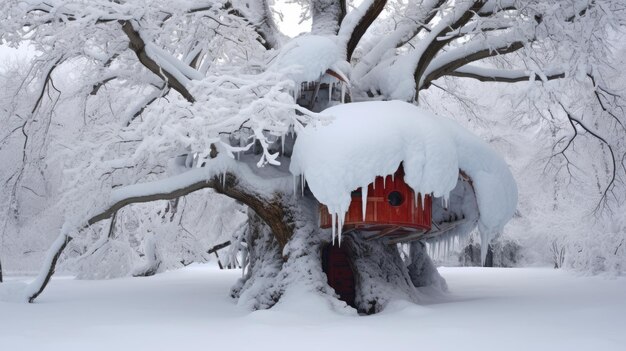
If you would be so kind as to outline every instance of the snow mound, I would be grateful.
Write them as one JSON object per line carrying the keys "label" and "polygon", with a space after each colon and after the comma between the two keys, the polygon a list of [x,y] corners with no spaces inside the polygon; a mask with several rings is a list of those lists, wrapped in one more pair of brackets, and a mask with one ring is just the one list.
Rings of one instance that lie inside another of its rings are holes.
{"label": "snow mound", "polygon": [[485,244],[502,230],[514,213],[517,205],[517,186],[505,161],[483,141],[453,121],[433,114],[412,104],[400,101],[374,101],[339,105],[326,109],[323,113],[334,118],[328,125],[309,125],[299,132],[294,148],[290,168],[292,175],[303,177],[317,200],[327,206],[340,232],[345,214],[351,202],[351,192],[361,186],[364,190],[378,176],[393,175],[402,162],[405,173],[404,180],[416,193],[431,194],[435,197],[442,197],[446,202],[449,192],[456,187],[460,169],[471,178],[475,192],[480,216],[478,226]]}
{"label": "snow mound", "polygon": [[27,285],[25,282],[17,281],[11,281],[7,282],[0,283],[0,301],[9,302],[26,302],[27,300],[25,292]]}
{"label": "snow mound", "polygon": [[350,66],[346,59],[346,54],[344,49],[334,40],[330,37],[317,35],[303,35],[289,41],[280,51],[270,66],[270,69],[278,71],[291,67],[296,69],[292,72],[288,76],[297,83],[311,82],[316,81],[330,69],[337,73],[347,81]]}

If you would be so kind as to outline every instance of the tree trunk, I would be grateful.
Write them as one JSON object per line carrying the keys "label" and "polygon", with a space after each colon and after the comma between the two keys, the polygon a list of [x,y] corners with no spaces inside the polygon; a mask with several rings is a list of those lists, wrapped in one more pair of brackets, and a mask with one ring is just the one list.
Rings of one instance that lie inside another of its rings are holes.
{"label": "tree trunk", "polygon": [[[293,235],[282,249],[269,227],[255,213],[251,212],[247,241],[249,250],[246,270],[244,275],[231,290],[231,297],[238,299],[238,304],[250,309],[264,309],[269,308],[280,302],[282,297],[297,293],[299,299],[323,300],[337,312],[354,313],[347,303],[339,300],[339,296],[329,284],[322,268],[322,249],[332,243],[330,230],[319,229],[317,203],[303,197],[293,211],[295,227]],[[423,288],[430,287],[430,293],[446,291],[445,280],[440,276],[426,252],[422,243],[413,243],[409,262],[403,262],[398,245],[389,245],[382,240],[365,241],[363,233],[355,231],[344,235],[340,246],[347,251],[355,279],[354,307],[359,313],[368,314],[380,312],[391,302],[397,300],[420,302],[425,293]],[[286,299],[288,303],[292,303],[293,299]]]}
{"label": "tree trunk", "polygon": [[494,254],[493,252],[493,248],[491,244],[488,244],[487,251],[484,264],[483,263],[483,267],[494,267],[494,262],[493,258]]}

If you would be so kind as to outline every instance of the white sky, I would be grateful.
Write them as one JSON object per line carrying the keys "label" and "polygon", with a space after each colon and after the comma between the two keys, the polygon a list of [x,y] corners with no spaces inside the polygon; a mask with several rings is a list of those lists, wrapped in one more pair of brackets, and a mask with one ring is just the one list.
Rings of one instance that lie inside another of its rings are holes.
{"label": "white sky", "polygon": [[310,20],[303,23],[299,23],[301,10],[299,5],[295,4],[288,4],[286,0],[275,0],[274,9],[283,15],[282,22],[278,16],[275,16],[275,20],[282,32],[290,37],[294,37],[303,32],[307,32],[311,29],[311,24]]}

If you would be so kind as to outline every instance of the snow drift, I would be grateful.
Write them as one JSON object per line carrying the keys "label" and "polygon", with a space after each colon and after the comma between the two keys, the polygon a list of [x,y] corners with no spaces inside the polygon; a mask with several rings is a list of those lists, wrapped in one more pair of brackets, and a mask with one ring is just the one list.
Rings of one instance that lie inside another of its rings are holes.
{"label": "snow drift", "polygon": [[484,244],[498,234],[513,215],[517,204],[517,187],[506,162],[483,141],[453,121],[436,115],[409,103],[398,101],[373,101],[339,105],[326,109],[323,113],[334,118],[328,125],[309,125],[299,132],[294,148],[290,168],[292,174],[303,178],[318,201],[328,207],[336,222],[335,230],[341,232],[343,219],[351,201],[351,192],[360,187],[366,191],[368,185],[378,176],[393,175],[402,162],[405,172],[404,180],[416,193],[427,194],[447,200],[449,193],[456,187],[460,170],[466,173],[471,179],[476,198],[479,215],[478,225]]}

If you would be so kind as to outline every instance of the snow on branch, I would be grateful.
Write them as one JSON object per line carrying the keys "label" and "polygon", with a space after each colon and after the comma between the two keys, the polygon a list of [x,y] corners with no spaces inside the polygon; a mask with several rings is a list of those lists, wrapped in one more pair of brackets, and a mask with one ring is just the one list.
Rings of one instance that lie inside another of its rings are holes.
{"label": "snow on branch", "polygon": [[261,44],[267,49],[277,49],[282,46],[282,43],[285,39],[281,33],[273,19],[272,12],[268,0],[257,0],[253,1],[237,0],[225,2],[224,8],[234,15],[239,16],[245,19],[254,27],[260,38]]}
{"label": "snow on branch", "polygon": [[404,45],[420,33],[424,29],[431,31],[427,26],[439,11],[440,8],[447,0],[426,0],[417,4],[410,2],[404,13],[405,19],[399,22],[395,30],[378,40],[377,44],[364,55],[355,66],[353,71],[356,76],[361,77],[367,74],[390,50],[394,50]]}
{"label": "snow on branch", "polygon": [[414,74],[416,85],[416,89],[419,90],[420,83],[425,75],[424,73],[428,68],[435,57],[444,47],[457,37],[456,34],[450,35],[464,26],[474,17],[476,12],[484,5],[484,1],[480,0],[470,1],[461,2],[452,9],[449,14],[444,17],[423,40],[424,44],[419,47],[413,54]]}
{"label": "snow on branch", "polygon": [[417,82],[418,89],[422,88],[432,81],[469,63],[481,60],[489,57],[511,53],[523,48],[526,41],[526,39],[514,32],[502,35],[486,38],[475,39],[440,54],[433,58],[421,76],[415,77],[421,79]]}
{"label": "snow on branch", "polygon": [[517,10],[519,4],[519,0],[488,0],[485,4],[477,13],[480,16],[490,16],[497,13],[506,11]]}
{"label": "snow on branch", "polygon": [[310,8],[312,20],[312,25],[311,34],[320,35],[334,35],[338,33],[342,21],[346,15],[346,0],[311,0]]}
{"label": "snow on branch", "polygon": [[343,20],[338,34],[341,39],[346,42],[346,52],[347,60],[350,61],[351,57],[359,42],[367,30],[378,17],[384,8],[388,0],[365,0],[361,5],[350,12]]}
{"label": "snow on branch", "polygon": [[168,85],[180,93],[184,98],[190,102],[194,102],[195,99],[188,89],[190,78],[197,79],[201,79],[201,74],[190,67],[184,64],[179,60],[171,56],[162,50],[157,49],[152,43],[146,43],[131,21],[120,21],[123,30],[130,40],[130,47],[135,53],[140,61],[144,66],[168,83]]}
{"label": "snow on branch", "polygon": [[484,82],[503,82],[510,83],[527,81],[532,80],[541,80],[543,81],[556,79],[565,77],[565,73],[561,70],[556,69],[548,70],[541,72],[534,72],[526,70],[508,70],[488,68],[471,65],[465,65],[453,71],[445,73],[444,75],[451,76],[469,78],[475,79]]}
{"label": "snow on branch", "polygon": [[217,192],[242,202],[251,208],[270,225],[277,235],[277,240],[284,246],[291,235],[291,226],[287,223],[272,221],[271,218],[284,218],[284,215],[276,215],[286,211],[272,200],[278,190],[283,192],[293,188],[291,176],[280,179],[264,179],[256,175],[244,164],[239,163],[225,155],[221,154],[217,157],[207,161],[204,167],[194,169],[178,175],[155,181],[126,186],[114,189],[105,205],[81,225],[75,226],[79,219],[68,220],[63,226],[60,234],[48,251],[41,271],[34,281],[25,287],[24,295],[28,302],[32,303],[45,289],[55,271],[56,264],[60,256],[67,245],[73,238],[73,231],[81,231],[103,220],[113,217],[121,209],[132,204],[175,199],[205,188],[212,188]]}

